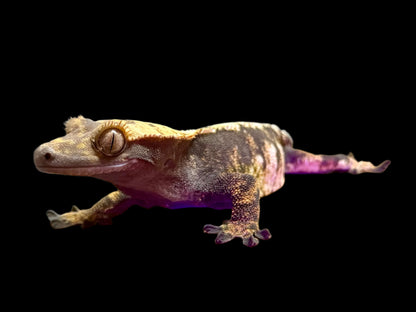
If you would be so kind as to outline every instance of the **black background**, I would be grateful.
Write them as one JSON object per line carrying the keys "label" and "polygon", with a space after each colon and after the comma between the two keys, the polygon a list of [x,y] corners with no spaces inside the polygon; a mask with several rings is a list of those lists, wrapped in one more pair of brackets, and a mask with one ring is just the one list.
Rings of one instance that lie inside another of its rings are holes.
{"label": "black background", "polygon": [[[393,204],[396,163],[394,156],[394,108],[406,86],[401,80],[403,41],[396,17],[383,11],[359,10],[343,14],[336,10],[332,14],[301,12],[295,10],[286,18],[283,11],[274,16],[257,14],[253,16],[231,11],[223,17],[219,11],[216,17],[189,16],[185,19],[172,17],[167,21],[160,17],[145,21],[141,18],[113,19],[92,10],[88,14],[35,16],[22,27],[15,46],[16,68],[9,79],[21,86],[13,94],[10,104],[28,117],[25,125],[27,132],[18,145],[24,148],[25,178],[17,197],[21,222],[9,232],[12,237],[19,237],[18,249],[23,252],[23,272],[34,273],[33,285],[44,279],[49,289],[76,281],[81,289],[93,281],[107,282],[109,277],[128,280],[152,289],[174,289],[180,282],[197,289],[208,284],[213,286],[213,293],[236,289],[249,296],[252,291],[261,294],[268,283],[279,289],[278,293],[290,296],[304,289],[306,294],[318,288],[318,298],[326,297],[337,298],[339,303],[354,305],[356,299],[367,298],[367,302],[386,300],[401,273],[404,256],[402,242],[408,230],[402,225],[405,212]],[[260,227],[268,227],[274,237],[251,249],[242,245],[240,238],[221,246],[213,244],[215,236],[201,233],[204,223],[221,224],[231,212],[206,209],[145,209],[135,205],[122,215],[115,218],[112,226],[97,226],[84,230],[74,227],[63,230],[52,230],[44,213],[49,209],[64,213],[74,204],[84,210],[115,189],[112,185],[92,178],[49,175],[38,172],[32,162],[32,152],[38,145],[64,134],[63,121],[80,114],[91,119],[134,119],[163,124],[178,129],[191,129],[226,121],[252,121],[273,123],[292,134],[295,147],[315,153],[332,154],[353,152],[358,160],[368,160],[377,164],[386,159],[392,159],[391,167],[382,175],[288,175],[283,189],[261,200]]]}

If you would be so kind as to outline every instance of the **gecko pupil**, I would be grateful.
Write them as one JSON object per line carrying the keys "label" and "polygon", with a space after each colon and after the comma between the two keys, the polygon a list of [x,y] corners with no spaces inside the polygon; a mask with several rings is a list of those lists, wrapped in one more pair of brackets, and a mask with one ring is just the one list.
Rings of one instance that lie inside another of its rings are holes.
{"label": "gecko pupil", "polygon": [[111,141],[110,152],[111,152],[113,148],[115,135],[113,131],[112,135],[112,139]]}
{"label": "gecko pupil", "polygon": [[99,137],[97,143],[97,147],[100,152],[107,156],[116,156],[120,154],[124,150],[126,142],[124,135],[121,130],[112,128],[104,131]]}

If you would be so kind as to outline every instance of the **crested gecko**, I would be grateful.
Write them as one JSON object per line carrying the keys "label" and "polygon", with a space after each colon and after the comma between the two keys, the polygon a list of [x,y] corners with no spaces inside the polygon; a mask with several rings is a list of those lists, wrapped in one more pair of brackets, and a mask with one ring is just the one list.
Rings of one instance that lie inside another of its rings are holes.
{"label": "crested gecko", "polygon": [[202,228],[205,233],[216,234],[215,242],[220,245],[237,237],[241,238],[244,245],[252,247],[259,243],[259,239],[266,240],[272,238],[269,229],[259,229],[260,198],[276,191],[283,186],[286,174],[298,174],[344,172],[358,174],[366,172],[377,173],[384,172],[391,162],[387,160],[376,166],[369,162],[356,160],[352,154],[316,155],[293,147],[293,140],[289,134],[275,125],[251,122],[233,122],[214,125],[194,130],[179,131],[163,125],[133,120],[103,120],[95,121],[79,116],[65,122],[66,135],[39,146],[34,152],[34,162],[37,169],[46,173],[95,177],[112,183],[118,189],[100,200],[90,208],[81,210],[74,206],[70,212],[59,214],[52,210],[46,212],[53,228],[60,229],[75,225],[88,226],[95,224],[110,224],[113,217],[120,214],[133,204],[147,208],[158,206],[173,209],[188,207],[210,207],[216,209],[231,209],[231,218],[219,226],[208,224]]}

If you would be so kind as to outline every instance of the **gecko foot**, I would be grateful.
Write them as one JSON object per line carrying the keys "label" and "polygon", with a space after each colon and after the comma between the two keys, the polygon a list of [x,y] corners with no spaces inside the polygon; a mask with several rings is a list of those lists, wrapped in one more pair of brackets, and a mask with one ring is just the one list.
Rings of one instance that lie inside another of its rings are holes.
{"label": "gecko foot", "polygon": [[365,161],[357,161],[352,153],[349,153],[348,156],[350,160],[351,164],[351,167],[348,172],[352,174],[359,174],[367,172],[370,173],[383,173],[389,166],[391,162],[390,160],[386,160],[377,166],[373,165],[371,162]]}
{"label": "gecko foot", "polygon": [[56,212],[53,210],[48,210],[46,213],[52,227],[52,228],[57,229],[61,229],[69,227],[74,225],[77,224],[75,216],[75,212],[71,212],[67,213],[61,215]]}
{"label": "gecko foot", "polygon": [[96,215],[92,214],[90,209],[82,210],[75,206],[74,205],[69,213],[59,214],[52,210],[47,210],[46,214],[53,229],[61,229],[69,227],[78,224],[85,228],[89,227],[97,223],[105,225],[107,224],[111,224],[111,218],[104,215],[100,216],[100,218]]}
{"label": "gecko foot", "polygon": [[257,222],[246,223],[226,221],[223,225],[217,226],[210,224],[205,225],[203,229],[204,233],[211,234],[217,234],[215,241],[216,244],[222,244],[230,241],[236,237],[242,238],[243,243],[245,246],[252,247],[257,246],[259,242],[259,239],[263,240],[267,240],[271,238],[271,235],[268,229],[259,230]]}

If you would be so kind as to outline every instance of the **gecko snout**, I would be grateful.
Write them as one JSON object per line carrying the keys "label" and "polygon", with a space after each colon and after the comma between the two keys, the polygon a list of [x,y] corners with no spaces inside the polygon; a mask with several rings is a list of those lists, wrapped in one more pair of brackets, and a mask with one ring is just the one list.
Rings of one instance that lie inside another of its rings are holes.
{"label": "gecko snout", "polygon": [[44,157],[46,161],[51,160],[53,157],[51,153],[48,152],[44,154]]}
{"label": "gecko snout", "polygon": [[45,144],[41,144],[34,152],[34,160],[35,166],[39,169],[46,166],[50,166],[51,164],[55,158],[55,153],[51,147]]}
{"label": "gecko snout", "polygon": [[81,176],[94,173],[103,173],[103,166],[101,166],[99,171],[94,165],[100,165],[98,156],[88,154],[88,152],[78,151],[70,144],[64,144],[61,142],[51,142],[45,143],[36,148],[33,155],[34,164],[39,171],[46,173],[72,175]]}

